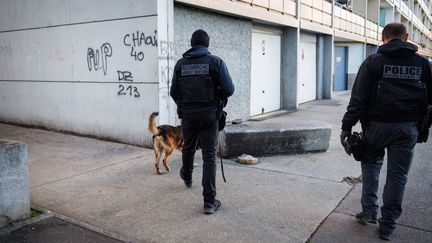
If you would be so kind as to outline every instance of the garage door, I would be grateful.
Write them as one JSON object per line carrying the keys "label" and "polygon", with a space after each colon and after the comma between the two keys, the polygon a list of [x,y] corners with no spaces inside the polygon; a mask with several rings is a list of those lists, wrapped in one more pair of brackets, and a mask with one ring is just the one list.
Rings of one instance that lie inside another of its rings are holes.
{"label": "garage door", "polygon": [[316,35],[307,35],[300,43],[300,50],[299,72],[297,86],[298,90],[297,95],[297,100],[299,104],[316,99]]}
{"label": "garage door", "polygon": [[281,36],[276,34],[258,33],[253,31],[252,35],[251,76],[251,91],[250,114],[252,116],[261,114],[277,110],[279,110],[281,105],[280,98],[280,71],[281,49]]}

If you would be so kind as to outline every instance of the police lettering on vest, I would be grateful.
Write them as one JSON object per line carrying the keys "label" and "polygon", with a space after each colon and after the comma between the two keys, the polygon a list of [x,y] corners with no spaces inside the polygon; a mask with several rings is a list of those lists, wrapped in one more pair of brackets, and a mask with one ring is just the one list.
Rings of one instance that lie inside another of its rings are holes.
{"label": "police lettering on vest", "polygon": [[404,66],[388,65],[384,65],[383,76],[385,78],[406,79],[420,80],[422,69],[421,67],[411,66]]}
{"label": "police lettering on vest", "polygon": [[422,68],[417,66],[384,65],[383,68],[382,80],[378,82],[377,97],[377,109],[383,112],[392,112],[406,115],[411,113],[416,114],[421,113],[427,103],[427,95],[425,83],[421,81]]}
{"label": "police lettering on vest", "polygon": [[207,64],[191,64],[189,65],[182,65],[181,68],[181,76],[198,75],[208,75],[209,73],[209,65]]}
{"label": "police lettering on vest", "polygon": [[180,66],[180,74],[178,80],[179,91],[180,101],[182,104],[193,103],[204,103],[213,102],[215,99],[213,84],[211,75],[210,74],[210,67],[208,63],[195,63],[194,64],[195,60],[185,60]]}

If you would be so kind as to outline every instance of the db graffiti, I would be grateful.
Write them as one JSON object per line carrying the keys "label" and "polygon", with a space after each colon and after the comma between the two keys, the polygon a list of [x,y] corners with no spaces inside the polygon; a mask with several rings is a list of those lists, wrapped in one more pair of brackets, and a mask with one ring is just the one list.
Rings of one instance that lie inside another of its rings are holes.
{"label": "db graffiti", "polygon": [[104,73],[105,76],[107,72],[108,62],[107,64],[108,57],[112,57],[112,48],[110,44],[109,43],[105,43],[100,47],[100,51],[99,49],[94,50],[93,48],[88,48],[87,53],[87,62],[89,71],[92,71],[93,68],[96,71],[102,69]]}
{"label": "db graffiti", "polygon": [[[140,94],[137,86],[131,85],[120,84],[119,86],[118,84],[118,90],[117,95],[121,96],[123,95],[127,96],[128,95],[132,97],[139,98],[140,96]],[[117,72],[119,81],[124,81],[129,83],[133,82],[133,79],[132,72],[128,71],[124,71],[118,70]]]}
{"label": "db graffiti", "polygon": [[138,87],[130,85],[124,85],[122,84],[118,86],[119,89],[117,94],[120,96],[123,95],[127,95],[132,96],[136,98],[139,98],[140,96],[140,94],[138,90]]}

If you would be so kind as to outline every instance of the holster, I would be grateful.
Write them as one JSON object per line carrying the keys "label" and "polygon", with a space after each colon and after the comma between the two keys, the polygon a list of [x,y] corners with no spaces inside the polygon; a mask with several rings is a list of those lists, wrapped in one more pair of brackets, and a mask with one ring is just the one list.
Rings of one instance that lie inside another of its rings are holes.
{"label": "holster", "polygon": [[424,114],[420,120],[417,126],[418,128],[418,134],[419,132],[417,143],[423,143],[427,142],[429,134],[429,130],[432,124],[432,105],[429,105],[426,110]]}
{"label": "holster", "polygon": [[366,142],[364,141],[363,134],[362,132],[358,133],[359,132],[353,132],[353,133],[349,139],[348,140],[349,145],[350,147],[350,151],[352,154],[355,160],[360,161],[361,161],[364,159],[366,152]]}

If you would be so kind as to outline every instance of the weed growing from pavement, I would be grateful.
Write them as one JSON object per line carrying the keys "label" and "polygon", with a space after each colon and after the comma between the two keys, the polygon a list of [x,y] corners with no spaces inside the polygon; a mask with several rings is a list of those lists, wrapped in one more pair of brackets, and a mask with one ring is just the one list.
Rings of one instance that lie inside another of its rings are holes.
{"label": "weed growing from pavement", "polygon": [[44,214],[43,212],[35,209],[31,209],[31,218],[33,218],[41,215]]}

